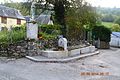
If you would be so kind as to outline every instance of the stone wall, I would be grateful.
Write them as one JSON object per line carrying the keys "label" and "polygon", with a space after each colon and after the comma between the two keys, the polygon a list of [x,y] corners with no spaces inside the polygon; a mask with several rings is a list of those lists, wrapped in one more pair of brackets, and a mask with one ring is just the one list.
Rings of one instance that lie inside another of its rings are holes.
{"label": "stone wall", "polygon": [[16,57],[16,58],[25,56],[26,54],[27,46],[25,45],[28,45],[24,42],[18,42],[20,43],[16,43],[12,44],[13,43],[9,44],[1,43],[0,46],[0,56],[9,57]]}

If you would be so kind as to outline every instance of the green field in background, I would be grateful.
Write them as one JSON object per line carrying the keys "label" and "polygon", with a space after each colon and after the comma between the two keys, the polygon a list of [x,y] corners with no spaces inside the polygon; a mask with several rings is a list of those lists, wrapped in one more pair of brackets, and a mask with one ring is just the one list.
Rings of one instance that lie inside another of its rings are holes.
{"label": "green field in background", "polygon": [[112,28],[115,23],[111,22],[102,22],[102,26],[103,25],[109,28]]}

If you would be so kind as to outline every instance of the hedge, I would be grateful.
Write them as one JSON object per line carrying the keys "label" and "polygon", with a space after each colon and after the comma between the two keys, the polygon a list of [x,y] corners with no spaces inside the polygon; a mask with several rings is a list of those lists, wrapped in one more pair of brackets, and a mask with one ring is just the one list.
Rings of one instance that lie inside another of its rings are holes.
{"label": "hedge", "polygon": [[92,33],[93,39],[97,40],[100,39],[100,41],[110,42],[111,37],[111,33],[112,33],[110,29],[102,25],[103,26],[94,26],[93,30],[92,28]]}

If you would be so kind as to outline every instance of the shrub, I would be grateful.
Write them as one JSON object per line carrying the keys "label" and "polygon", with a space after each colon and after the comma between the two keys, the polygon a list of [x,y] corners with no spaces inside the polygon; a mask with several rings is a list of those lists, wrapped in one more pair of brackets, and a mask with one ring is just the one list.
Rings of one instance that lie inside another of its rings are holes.
{"label": "shrub", "polygon": [[100,41],[110,42],[111,34],[111,30],[110,29],[105,27],[106,26],[94,26],[94,28],[92,30],[93,35],[93,39],[97,40],[100,39]]}
{"label": "shrub", "polygon": [[49,34],[43,32],[39,32],[39,35],[41,35],[43,39],[48,40],[57,38],[57,35]]}
{"label": "shrub", "polygon": [[115,32],[119,32],[120,31],[120,27],[119,24],[114,24],[111,29],[111,30]]}
{"label": "shrub", "polygon": [[0,32],[0,43],[11,43],[12,42],[13,43],[24,39],[26,34],[25,30],[26,29],[22,26],[18,27],[14,27],[11,31],[7,31],[5,30]]}
{"label": "shrub", "polygon": [[60,25],[41,25],[43,26],[39,26],[39,35],[43,35],[41,36],[45,39],[52,39],[57,37],[58,34],[59,36],[61,32],[60,29]]}
{"label": "shrub", "polygon": [[9,41],[8,38],[8,33],[9,35],[8,31],[1,31],[0,34],[0,43],[8,42]]}
{"label": "shrub", "polygon": [[40,30],[41,28],[42,32],[47,32],[45,33],[51,34],[53,31],[58,30],[60,31],[60,25],[42,25],[41,27],[40,25]]}
{"label": "shrub", "polygon": [[59,26],[57,25],[51,25],[43,24],[45,25],[41,25],[40,28],[43,29],[48,29],[46,30],[51,29],[57,29],[55,30],[59,29]]}

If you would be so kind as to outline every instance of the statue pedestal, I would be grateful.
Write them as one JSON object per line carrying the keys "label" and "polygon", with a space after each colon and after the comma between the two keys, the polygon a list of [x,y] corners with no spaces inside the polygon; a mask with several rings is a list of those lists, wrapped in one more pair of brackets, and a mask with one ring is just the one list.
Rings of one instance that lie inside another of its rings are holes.
{"label": "statue pedestal", "polygon": [[36,39],[37,41],[38,37],[38,24],[37,23],[33,24],[35,23],[27,23],[27,38],[30,39]]}

